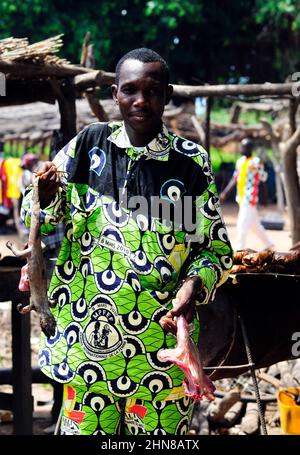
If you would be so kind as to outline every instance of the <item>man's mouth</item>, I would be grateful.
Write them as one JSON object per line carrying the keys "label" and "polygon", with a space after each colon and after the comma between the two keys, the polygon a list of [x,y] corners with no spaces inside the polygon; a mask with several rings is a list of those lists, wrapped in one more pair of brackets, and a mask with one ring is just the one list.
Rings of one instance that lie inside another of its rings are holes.
{"label": "man's mouth", "polygon": [[130,113],[130,117],[139,120],[146,120],[150,118],[151,117],[149,113],[148,112],[140,111],[135,111]]}

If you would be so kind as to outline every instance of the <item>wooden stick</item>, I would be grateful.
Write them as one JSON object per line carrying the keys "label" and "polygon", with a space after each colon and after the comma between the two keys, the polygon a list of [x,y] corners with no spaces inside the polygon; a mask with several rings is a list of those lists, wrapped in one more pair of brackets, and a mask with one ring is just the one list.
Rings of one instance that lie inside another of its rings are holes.
{"label": "wooden stick", "polygon": [[206,99],[206,103],[205,122],[205,142],[204,147],[208,154],[210,154],[210,117],[213,100],[212,96],[208,96]]}
{"label": "wooden stick", "polygon": [[15,76],[22,76],[22,78],[26,78],[56,76],[61,77],[70,76],[74,76],[80,74],[85,74],[94,70],[82,67],[74,65],[70,65],[66,64],[62,65],[54,65],[46,63],[47,64],[38,65],[31,62],[30,63],[16,62],[12,62],[5,60],[0,60],[0,71],[5,73],[9,73]]}
{"label": "wooden stick", "polygon": [[199,121],[196,117],[197,116],[193,115],[191,116],[191,120],[193,124],[193,125],[199,136],[199,138],[202,144],[204,144],[205,140],[205,132],[202,126]]}
{"label": "wooden stick", "polygon": [[100,100],[98,99],[94,90],[90,90],[85,92],[85,96],[93,113],[97,117],[100,122],[106,122],[110,119],[109,118],[106,112],[101,104]]}
{"label": "wooden stick", "polygon": [[266,373],[265,373],[258,371],[257,373],[256,371],[257,378],[265,381],[269,383],[275,387],[275,388],[279,389],[280,387],[280,381],[272,376]]}
{"label": "wooden stick", "polygon": [[86,66],[86,61],[88,53],[88,46],[90,42],[91,38],[91,33],[89,32],[87,32],[84,39],[82,47],[82,52],[81,56],[80,63],[82,66]]}
{"label": "wooden stick", "polygon": [[115,74],[107,72],[100,70],[90,70],[90,72],[82,75],[75,76],[75,85],[77,91],[83,91],[89,88],[99,87],[103,85],[111,85],[115,80]]}
{"label": "wooden stick", "polygon": [[283,83],[281,84],[266,83],[262,84],[245,84],[211,85],[199,86],[177,85],[173,85],[174,89],[174,95],[185,96],[183,97],[210,96],[219,96],[230,95],[234,96],[239,95],[255,96],[262,95],[292,95],[292,91],[293,83]]}

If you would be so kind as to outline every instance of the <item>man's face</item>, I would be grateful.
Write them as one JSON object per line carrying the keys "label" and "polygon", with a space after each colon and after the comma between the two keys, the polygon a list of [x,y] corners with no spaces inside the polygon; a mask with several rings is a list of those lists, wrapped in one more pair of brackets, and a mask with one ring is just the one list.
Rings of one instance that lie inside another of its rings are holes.
{"label": "man's face", "polygon": [[145,63],[132,59],[127,59],[121,66],[118,85],[112,85],[112,92],[114,99],[119,106],[128,134],[131,139],[135,137],[143,138],[147,141],[157,134],[161,126],[161,119],[164,109],[165,104],[169,103],[172,93],[172,86],[166,84],[163,71],[159,62],[153,62]]}

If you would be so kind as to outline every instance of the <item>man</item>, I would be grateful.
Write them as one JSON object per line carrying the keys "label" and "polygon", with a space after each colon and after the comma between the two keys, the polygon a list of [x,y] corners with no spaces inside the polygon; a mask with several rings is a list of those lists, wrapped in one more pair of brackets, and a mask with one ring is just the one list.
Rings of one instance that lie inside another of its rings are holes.
{"label": "man", "polygon": [[244,138],[241,142],[240,152],[242,156],[237,161],[235,171],[231,180],[220,195],[220,201],[224,202],[229,192],[237,185],[237,191],[236,200],[239,205],[239,210],[237,222],[237,231],[236,250],[243,250],[246,246],[247,234],[251,228],[263,244],[266,249],[273,247],[273,243],[260,222],[257,207],[259,191],[259,183],[267,181],[267,174],[264,169],[264,166],[258,157],[253,155],[253,142],[251,138]]}
{"label": "man", "polygon": [[[142,48],[131,51],[120,60],[116,69],[116,83],[112,87],[113,98],[118,105],[123,118],[122,122],[96,123],[88,126],[57,154],[53,162],[45,163],[40,172],[41,220],[45,222],[41,229],[47,234],[60,219],[66,219],[66,231],[49,291],[50,296],[59,302],[53,312],[57,322],[57,333],[48,340],[42,335],[40,358],[43,373],[66,385],[60,430],[62,434],[153,434],[185,434],[188,428],[192,405],[191,399],[185,396],[182,385],[184,374],[176,365],[158,360],[157,351],[176,346],[176,316],[185,315],[196,342],[199,334],[199,322],[193,321],[196,303],[206,303],[212,298],[215,288],[225,280],[232,265],[231,248],[220,213],[216,190],[207,155],[202,147],[168,132],[161,119],[164,109],[172,94],[167,64],[158,54],[148,49]],[[187,231],[174,214],[186,195],[191,198],[197,217],[196,227]],[[30,189],[23,204],[23,218],[30,224]],[[157,200],[170,206],[170,219],[154,207]],[[159,322],[164,315],[169,321],[169,331],[163,329]],[[95,334],[105,335],[105,343],[95,343]]]}

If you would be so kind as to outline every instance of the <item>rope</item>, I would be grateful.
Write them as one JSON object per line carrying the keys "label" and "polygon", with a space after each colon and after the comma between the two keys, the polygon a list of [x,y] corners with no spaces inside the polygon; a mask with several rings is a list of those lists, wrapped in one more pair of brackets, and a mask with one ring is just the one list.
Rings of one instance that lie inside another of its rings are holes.
{"label": "rope", "polygon": [[235,308],[234,311],[234,327],[232,339],[229,348],[224,357],[218,366],[210,367],[204,367],[204,371],[213,369],[212,373],[210,373],[209,377],[211,377],[216,371],[217,370],[225,369],[230,368],[228,369],[240,368],[248,366],[248,365],[228,366],[227,367],[223,365],[224,363],[227,359],[234,345],[235,338],[236,334],[237,322],[237,312]]}
{"label": "rope", "polygon": [[240,314],[238,314],[238,316],[240,323],[242,331],[243,339],[244,339],[245,347],[246,352],[248,361],[252,366],[250,368],[251,375],[254,387],[255,395],[258,408],[258,411],[261,424],[262,430],[263,435],[268,435],[267,430],[263,412],[261,400],[258,386],[257,379],[255,374],[254,365],[251,352],[248,338],[243,320]]}

